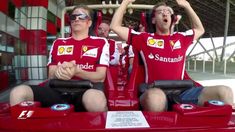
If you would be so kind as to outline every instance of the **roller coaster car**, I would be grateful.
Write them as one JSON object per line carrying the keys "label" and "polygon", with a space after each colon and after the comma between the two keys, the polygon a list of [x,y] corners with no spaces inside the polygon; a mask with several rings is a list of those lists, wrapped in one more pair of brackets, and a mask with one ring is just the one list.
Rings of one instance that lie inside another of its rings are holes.
{"label": "roller coaster car", "polygon": [[[119,67],[111,66],[108,68],[105,83],[106,88],[105,92],[107,96],[109,111],[107,112],[74,112],[74,106],[70,104],[56,104],[50,107],[41,107],[40,102],[28,101],[22,102],[14,106],[10,107],[9,103],[0,103],[0,131],[31,131],[35,132],[40,131],[48,132],[59,131],[63,132],[74,131],[123,131],[168,131],[235,131],[235,117],[232,111],[232,107],[216,100],[205,102],[204,106],[198,106],[191,104],[174,104],[171,111],[161,112],[152,112],[142,111],[139,107],[138,93],[139,91],[138,87],[144,80],[145,73],[144,72],[144,67],[141,63],[137,52],[135,55],[133,67],[129,80],[126,78],[128,77],[126,68],[123,69]],[[71,81],[73,82],[66,82],[55,80],[54,81],[51,86],[60,88],[60,90],[64,90],[63,87],[72,86],[72,92],[76,92],[76,87],[84,87],[88,88],[93,87],[89,81],[83,82]],[[156,82],[156,85],[160,87],[169,86],[169,83],[174,83],[174,86],[179,84],[179,82],[174,80],[173,81],[161,82]],[[121,71],[125,73],[120,75]],[[179,85],[183,85],[181,81]],[[184,78],[190,78],[188,76]],[[187,84],[184,81],[183,84]]]}
{"label": "roller coaster car", "polygon": [[[205,103],[204,106],[198,106],[191,104],[174,104],[172,110],[173,111],[159,112],[152,112],[142,111],[139,109],[138,94],[138,85],[143,82],[144,73],[144,69],[136,55],[134,62],[135,63],[130,77],[130,81],[126,82],[122,80],[123,84],[114,84],[115,80],[112,77],[112,66],[108,69],[106,82],[105,83],[107,88],[106,92],[108,100],[109,112],[75,112],[72,104],[57,104],[50,107],[44,108],[40,106],[40,102],[26,101],[12,107],[10,107],[8,103],[0,103],[0,127],[1,131],[46,131],[50,132],[55,131],[126,131],[189,131],[234,131],[235,129],[235,117],[232,113],[232,107],[219,101],[213,100]],[[69,83],[72,88],[82,86],[88,88],[93,87],[89,81],[75,82],[74,81]],[[54,87],[67,87],[68,83],[55,80],[51,85]],[[162,87],[170,84],[164,82],[155,82],[157,86]],[[144,118],[147,122],[147,126],[139,127]],[[136,116],[138,112],[142,113],[142,119],[138,119]],[[174,86],[179,84],[179,81],[167,81],[174,84]],[[111,112],[117,113],[109,119]],[[107,127],[107,124],[113,124],[110,126],[120,126],[118,127]],[[188,84],[183,82],[183,84],[189,85]],[[121,88],[120,86],[126,86]],[[76,91],[70,91],[75,93]],[[180,85],[182,85],[181,81]],[[112,119],[114,118],[112,123]]]}

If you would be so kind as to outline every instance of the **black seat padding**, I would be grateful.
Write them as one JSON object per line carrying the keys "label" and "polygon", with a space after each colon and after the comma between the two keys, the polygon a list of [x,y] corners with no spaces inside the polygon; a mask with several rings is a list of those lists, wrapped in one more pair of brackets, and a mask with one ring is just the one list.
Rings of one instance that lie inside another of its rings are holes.
{"label": "black seat padding", "polygon": [[194,82],[191,80],[157,80],[159,81],[154,81],[154,83],[150,84],[143,83],[139,86],[139,90],[141,94],[142,93],[146,90],[150,88],[160,88],[164,90],[180,90],[182,91],[186,89],[191,88],[194,86]]}
{"label": "black seat padding", "polygon": [[157,80],[159,81],[154,81],[153,86],[154,87],[165,89],[179,89],[184,88],[182,89],[186,88],[190,88],[194,86],[194,82],[191,80]]}
{"label": "black seat padding", "polygon": [[62,80],[56,79],[53,79],[49,80],[49,85],[51,88],[55,88],[57,90],[61,92],[79,92],[79,91],[88,89],[93,88],[93,85],[91,81],[87,80]]}

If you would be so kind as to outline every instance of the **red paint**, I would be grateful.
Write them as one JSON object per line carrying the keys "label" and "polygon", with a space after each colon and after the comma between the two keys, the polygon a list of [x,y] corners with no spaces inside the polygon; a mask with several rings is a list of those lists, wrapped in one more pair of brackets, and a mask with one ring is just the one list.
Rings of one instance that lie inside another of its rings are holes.
{"label": "red paint", "polygon": [[11,0],[12,2],[12,4],[13,2],[15,6],[19,8],[19,7],[26,6],[42,6],[46,8],[48,8],[48,0]]}
{"label": "red paint", "polygon": [[28,39],[29,31],[27,29],[22,26],[20,26],[20,37],[21,41],[28,41],[29,37]]}
{"label": "red paint", "polygon": [[58,17],[56,17],[56,24],[57,28],[61,28],[61,19]]}
{"label": "red paint", "polygon": [[25,5],[22,4],[24,4],[23,1],[24,0],[12,0],[12,2],[15,6],[19,8]]}
{"label": "red paint", "polygon": [[53,35],[56,35],[57,33],[57,28],[55,24],[49,21],[47,21],[47,32]]}
{"label": "red paint", "polygon": [[24,2],[28,5],[26,6],[42,6],[46,8],[48,8],[48,0],[24,0],[27,2]]}
{"label": "red paint", "polygon": [[[235,131],[235,124],[233,123],[235,120],[235,116],[231,114],[231,106],[226,105],[222,106],[213,106],[203,107],[204,110],[208,110],[211,111],[203,113],[197,112],[197,107],[193,110],[198,114],[185,115],[177,110],[166,112],[143,112],[143,114],[148,123],[151,128],[144,128],[112,129],[107,129],[105,128],[107,112],[73,112],[73,106],[65,110],[59,111],[55,111],[50,108],[44,108],[40,107],[40,103],[35,102],[35,104],[26,106],[18,105],[10,107],[8,103],[0,103],[0,129],[6,131],[41,131],[45,132],[64,131],[90,131],[116,131],[120,132],[139,131],[143,132],[156,131],[173,131],[171,132],[180,131],[202,131],[206,132],[215,131]],[[211,116],[210,112],[215,114],[212,115]]]}
{"label": "red paint", "polygon": [[1,0],[0,9],[0,11],[6,14],[8,14],[8,10],[9,0]]}
{"label": "red paint", "polygon": [[25,69],[20,69],[20,76],[21,80],[28,80],[28,68],[23,68]]}
{"label": "red paint", "polygon": [[47,53],[47,47],[46,43],[47,39],[46,36],[47,38],[47,32],[42,30],[27,30],[23,28],[21,28],[20,33],[20,38],[21,40],[26,42],[27,44],[27,54],[30,55],[46,55]]}

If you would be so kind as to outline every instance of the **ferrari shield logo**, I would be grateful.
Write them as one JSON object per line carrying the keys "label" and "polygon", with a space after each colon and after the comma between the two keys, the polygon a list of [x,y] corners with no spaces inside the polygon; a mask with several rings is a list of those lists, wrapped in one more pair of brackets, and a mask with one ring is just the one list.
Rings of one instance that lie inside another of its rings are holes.
{"label": "ferrari shield logo", "polygon": [[85,52],[89,49],[88,48],[87,46],[82,46],[82,51]]}
{"label": "ferrari shield logo", "polygon": [[84,57],[84,56],[96,58],[98,54],[98,48],[93,48],[85,46],[83,46],[82,49],[82,57]]}
{"label": "ferrari shield logo", "polygon": [[180,49],[181,48],[181,44],[179,40],[175,41],[174,40],[170,40],[170,44],[172,48],[172,50],[176,49]]}

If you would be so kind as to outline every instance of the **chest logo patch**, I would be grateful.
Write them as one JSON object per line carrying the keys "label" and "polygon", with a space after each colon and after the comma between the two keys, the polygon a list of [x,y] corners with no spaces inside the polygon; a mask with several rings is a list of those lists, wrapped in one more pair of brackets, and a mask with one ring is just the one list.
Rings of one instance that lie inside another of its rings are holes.
{"label": "chest logo patch", "polygon": [[82,56],[84,57],[85,56],[90,57],[97,58],[98,52],[98,48],[93,48],[89,49],[87,46],[83,46],[82,49]]}
{"label": "chest logo patch", "polygon": [[170,40],[170,44],[172,48],[172,50],[176,49],[180,49],[181,48],[181,44],[179,40],[175,41],[174,40]]}
{"label": "chest logo patch", "polygon": [[152,53],[147,56],[151,59],[154,59],[154,55]]}
{"label": "chest logo patch", "polygon": [[82,49],[83,52],[85,52],[89,49],[88,48],[87,46],[83,46]]}
{"label": "chest logo patch", "polygon": [[164,40],[162,39],[155,39],[151,37],[150,36],[147,40],[147,46],[154,47],[155,48],[159,48],[163,49],[164,47]]}
{"label": "chest logo patch", "polygon": [[68,45],[64,46],[66,45],[62,46],[64,45],[60,46],[59,45],[57,55],[72,55],[73,54],[74,46],[72,45]]}

